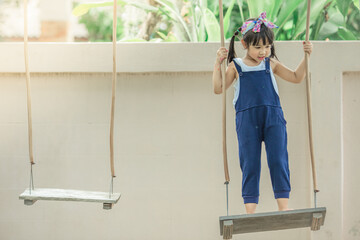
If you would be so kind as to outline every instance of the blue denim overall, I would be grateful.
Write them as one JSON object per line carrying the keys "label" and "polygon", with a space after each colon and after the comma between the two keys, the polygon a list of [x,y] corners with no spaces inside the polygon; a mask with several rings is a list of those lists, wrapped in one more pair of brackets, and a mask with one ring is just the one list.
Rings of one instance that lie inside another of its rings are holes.
{"label": "blue denim overall", "polygon": [[238,139],[240,164],[243,176],[242,183],[242,195],[245,203],[258,203],[259,197],[259,187],[261,164],[261,147],[262,141],[264,141],[267,155],[268,166],[270,170],[271,180],[275,198],[289,198],[290,188],[290,176],[288,164],[287,139],[286,123],[280,103],[279,97],[274,89],[270,73],[270,61],[267,57],[265,60],[266,69],[259,71],[255,71],[243,72],[240,66],[234,61],[237,70],[239,75],[240,92],[235,104],[236,114],[236,127]]}

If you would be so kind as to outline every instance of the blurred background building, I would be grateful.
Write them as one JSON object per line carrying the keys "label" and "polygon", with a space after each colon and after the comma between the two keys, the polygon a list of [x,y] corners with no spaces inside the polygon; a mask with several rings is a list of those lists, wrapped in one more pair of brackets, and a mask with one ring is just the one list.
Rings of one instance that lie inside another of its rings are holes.
{"label": "blurred background building", "polygon": [[[97,40],[88,38],[92,30],[97,32],[99,36],[96,38],[102,41],[111,41],[111,34],[112,20],[111,7],[106,7],[92,10],[91,14],[87,14],[82,17],[77,17],[72,14],[73,8],[80,3],[87,2],[96,2],[96,0],[28,0],[28,12],[29,16],[28,21],[29,40],[41,42],[67,42]],[[23,19],[24,13],[22,0],[0,0],[0,41],[5,42],[10,42],[23,41],[23,30],[24,32]],[[120,14],[126,14],[127,26],[137,26],[134,23],[134,17],[141,17],[141,11],[131,6],[125,6],[125,9],[119,9]],[[110,35],[106,38],[104,35]]]}

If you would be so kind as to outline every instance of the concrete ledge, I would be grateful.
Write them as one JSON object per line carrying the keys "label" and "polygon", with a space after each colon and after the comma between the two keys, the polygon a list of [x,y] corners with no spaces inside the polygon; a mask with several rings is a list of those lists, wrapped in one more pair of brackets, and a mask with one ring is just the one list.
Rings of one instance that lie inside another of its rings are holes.
{"label": "concrete ledge", "polygon": [[[212,43],[118,43],[117,48],[118,57],[117,66],[117,72],[124,72],[135,73],[142,72],[195,72],[212,71],[213,64],[215,60],[216,52],[220,44],[216,42]],[[112,72],[112,43],[29,43],[30,72]],[[0,72],[24,72],[24,55],[23,43],[0,43]],[[316,52],[324,52],[317,49],[327,48],[330,55],[340,49],[354,49],[352,56],[346,56],[353,59],[357,59],[360,53],[360,41],[345,41],[326,42],[320,41],[314,43],[314,51],[312,59],[316,59]],[[302,45],[300,41],[293,41],[289,42],[276,42],[276,51],[281,60],[283,55],[287,55],[290,49],[297,62],[301,58],[302,52]],[[244,54],[242,47],[238,45],[236,53],[240,56]],[[349,70],[354,71],[354,67],[360,70],[360,66],[354,61],[354,66],[349,66]]]}

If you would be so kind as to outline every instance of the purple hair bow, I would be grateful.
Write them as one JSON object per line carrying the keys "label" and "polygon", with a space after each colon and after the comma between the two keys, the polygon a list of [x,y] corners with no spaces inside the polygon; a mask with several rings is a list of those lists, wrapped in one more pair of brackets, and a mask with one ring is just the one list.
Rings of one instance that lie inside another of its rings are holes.
{"label": "purple hair bow", "polygon": [[242,35],[245,35],[245,33],[252,29],[253,32],[260,32],[260,29],[262,22],[266,27],[271,28],[277,28],[279,27],[266,19],[266,12],[262,12],[257,20],[254,20],[245,22],[241,28],[241,31]]}

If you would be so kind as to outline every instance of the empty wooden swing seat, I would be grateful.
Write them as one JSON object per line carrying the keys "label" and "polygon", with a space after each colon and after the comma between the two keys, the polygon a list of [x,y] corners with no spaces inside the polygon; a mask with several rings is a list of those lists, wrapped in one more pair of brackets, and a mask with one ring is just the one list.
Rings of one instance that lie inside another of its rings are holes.
{"label": "empty wooden swing seat", "polygon": [[119,193],[113,193],[109,196],[109,192],[96,192],[77,190],[56,189],[50,188],[36,188],[31,190],[31,194],[28,188],[19,196],[19,199],[23,199],[25,205],[30,205],[34,204],[38,200],[43,200],[66,201],[91,202],[103,203],[103,209],[111,209],[113,204],[116,204],[120,198],[121,194]]}
{"label": "empty wooden swing seat", "polygon": [[326,210],[325,206],[318,208],[300,209],[298,210],[282,211],[262,213],[248,214],[228,216],[223,216],[219,218],[220,222],[220,235],[224,236],[224,239],[231,239],[231,234],[239,234],[255,232],[271,231],[280,230],[300,228],[305,228],[310,227],[314,231],[319,230],[320,226],[324,225]]}
{"label": "empty wooden swing seat", "polygon": [[[33,205],[38,200],[72,201],[83,202],[96,202],[103,203],[103,209],[111,209],[113,205],[117,203],[120,198],[121,193],[113,193],[113,180],[115,176],[114,163],[114,122],[116,87],[116,77],[117,73],[116,68],[116,37],[117,21],[113,21],[113,63],[112,86],[112,94],[110,124],[110,158],[111,180],[111,187],[109,192],[94,192],[78,190],[71,190],[47,188],[34,188],[32,166],[35,164],[33,151],[32,120],[32,116],[30,84],[30,79],[28,45],[28,0],[24,0],[24,47],[25,63],[26,79],[27,99],[28,121],[29,156],[30,162],[30,188],[26,189],[19,197],[19,199],[23,199],[25,205]],[[114,1],[113,8],[113,19],[117,19],[117,1]]]}

